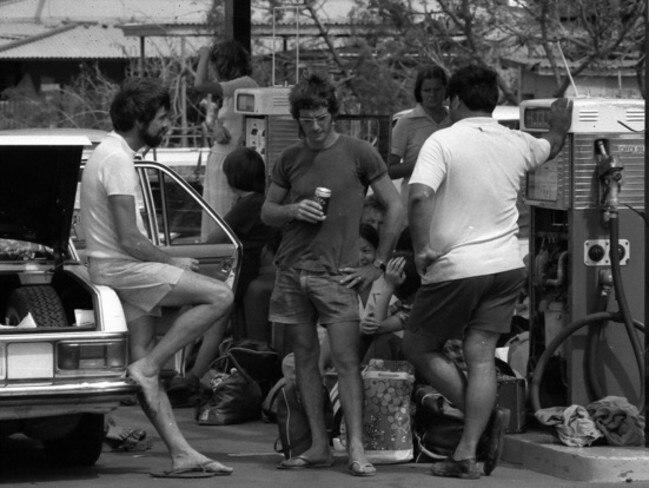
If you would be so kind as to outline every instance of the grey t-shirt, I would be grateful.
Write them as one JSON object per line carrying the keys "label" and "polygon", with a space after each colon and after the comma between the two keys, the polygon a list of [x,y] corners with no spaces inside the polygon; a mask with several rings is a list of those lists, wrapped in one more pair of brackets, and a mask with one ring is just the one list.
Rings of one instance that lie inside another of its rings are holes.
{"label": "grey t-shirt", "polygon": [[289,191],[285,203],[294,203],[314,196],[316,187],[326,187],[332,190],[326,219],[323,223],[314,224],[296,220],[288,222],[283,229],[283,237],[276,256],[276,264],[281,267],[289,267],[338,275],[340,268],[357,265],[358,256],[357,245],[360,218],[368,185],[386,174],[387,168],[379,153],[367,142],[342,134],[332,146],[323,150],[313,150],[302,141],[286,149],[280,156],[273,169],[272,182]]}

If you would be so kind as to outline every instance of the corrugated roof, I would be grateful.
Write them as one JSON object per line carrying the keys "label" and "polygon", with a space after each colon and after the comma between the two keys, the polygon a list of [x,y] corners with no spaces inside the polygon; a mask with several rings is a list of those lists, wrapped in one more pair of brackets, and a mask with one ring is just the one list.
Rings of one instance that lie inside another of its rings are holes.
{"label": "corrugated roof", "polygon": [[211,6],[213,0],[15,0],[8,2],[0,3],[0,18],[4,22],[14,21],[37,20],[47,24],[58,23],[65,21],[93,21],[117,23],[122,22],[151,22],[155,21],[172,22],[203,22],[207,12]]}
{"label": "corrugated roof", "polygon": [[[580,76],[604,75],[611,76],[618,76],[618,72],[625,76],[636,76],[636,73],[638,60],[632,59],[611,59],[609,60],[599,60],[580,73]],[[521,54],[500,58],[504,66],[509,67],[522,67],[542,75],[554,75],[554,71],[551,63],[546,57],[526,57]],[[567,60],[568,67],[572,70],[579,66],[580,62]],[[565,71],[565,67],[559,58],[555,60],[561,73]]]}
{"label": "corrugated roof", "polygon": [[13,22],[11,23],[0,23],[0,47],[4,44],[40,34],[50,29],[49,27],[31,22]]}
{"label": "corrugated roof", "polygon": [[[122,30],[113,26],[94,24],[67,24],[36,36],[13,42],[0,46],[0,60],[21,59],[116,59],[138,58],[140,54],[140,46],[138,37],[125,37]],[[152,57],[178,55],[182,52],[182,39],[148,38],[145,41],[145,56]],[[185,39],[185,53],[194,53],[200,44],[199,40]]]}

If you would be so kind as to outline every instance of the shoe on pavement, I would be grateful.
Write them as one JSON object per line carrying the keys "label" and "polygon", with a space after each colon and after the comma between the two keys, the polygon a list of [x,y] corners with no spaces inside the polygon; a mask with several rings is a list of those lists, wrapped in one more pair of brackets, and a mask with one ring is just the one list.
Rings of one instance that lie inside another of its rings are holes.
{"label": "shoe on pavement", "polygon": [[462,460],[454,460],[451,456],[443,460],[432,464],[430,470],[430,474],[441,477],[451,477],[465,479],[480,479],[480,473],[475,458],[471,458]]}
{"label": "shoe on pavement", "polygon": [[488,476],[492,473],[500,460],[502,452],[505,432],[510,422],[511,413],[509,409],[495,408],[492,414],[480,442],[482,446],[481,453],[478,457],[478,461],[482,461],[484,474]]}

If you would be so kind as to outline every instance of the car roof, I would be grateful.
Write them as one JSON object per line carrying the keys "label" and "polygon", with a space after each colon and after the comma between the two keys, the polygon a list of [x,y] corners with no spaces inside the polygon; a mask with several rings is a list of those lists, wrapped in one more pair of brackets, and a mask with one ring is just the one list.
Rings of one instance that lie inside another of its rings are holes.
{"label": "car roof", "polygon": [[[520,119],[519,106],[503,105],[497,105],[492,114],[493,118],[499,121],[504,120],[516,121]],[[393,121],[395,121],[412,111],[412,108],[411,108],[397,112],[393,116]]]}
{"label": "car roof", "polygon": [[499,105],[495,107],[495,108],[491,116],[497,120],[512,120],[512,121],[520,119],[520,111],[519,106]]}

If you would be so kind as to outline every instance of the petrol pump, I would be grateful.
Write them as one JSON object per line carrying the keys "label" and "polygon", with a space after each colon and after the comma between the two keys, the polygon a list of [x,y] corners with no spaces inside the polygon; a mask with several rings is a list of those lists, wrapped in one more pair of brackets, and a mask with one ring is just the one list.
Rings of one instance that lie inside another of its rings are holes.
{"label": "petrol pump", "polygon": [[[644,326],[636,320],[644,316],[644,113],[644,100],[602,99],[574,99],[572,122],[563,150],[555,157],[527,175],[524,202],[530,206],[531,216],[529,266],[531,399],[534,410],[551,406],[577,404],[584,406],[607,395],[623,396],[636,405],[643,403]],[[551,100],[528,100],[521,104],[521,130],[538,135],[547,131]],[[561,396],[556,394],[556,377],[563,380]],[[548,369],[554,367],[554,380],[549,379]]]}
{"label": "petrol pump", "polygon": [[[245,126],[244,135],[246,146],[255,148],[265,159],[267,175],[271,174],[273,166],[277,158],[284,149],[299,140],[299,126],[297,122],[290,114],[289,94],[291,87],[276,87],[252,88],[239,89],[235,91],[235,112],[243,114]],[[367,140],[373,143],[380,154],[387,162],[390,152],[391,117],[389,115],[340,114],[336,115],[336,130],[341,133]]]}
{"label": "petrol pump", "polygon": [[299,129],[297,123],[290,114],[289,94],[290,87],[277,86],[273,87],[245,88],[235,90],[235,112],[244,115],[244,144],[257,150],[262,156],[266,164],[266,175],[270,176],[274,162],[283,150],[290,145],[299,140]]}

